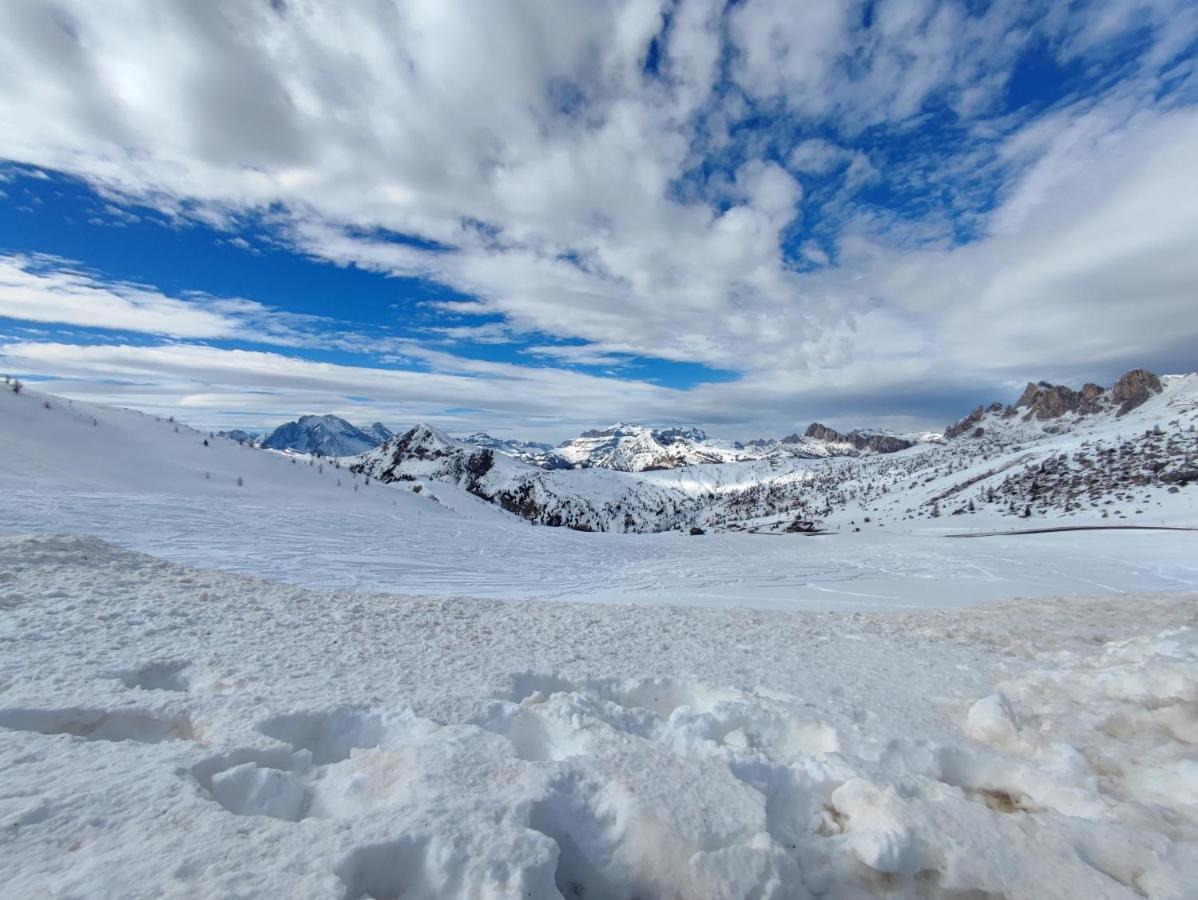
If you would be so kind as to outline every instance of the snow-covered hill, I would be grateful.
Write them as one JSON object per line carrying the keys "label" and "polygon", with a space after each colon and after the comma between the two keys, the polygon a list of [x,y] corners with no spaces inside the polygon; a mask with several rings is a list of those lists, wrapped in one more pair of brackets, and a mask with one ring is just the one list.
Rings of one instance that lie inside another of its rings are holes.
{"label": "snow-covered hill", "polygon": [[260,446],[266,449],[285,450],[325,457],[342,457],[355,456],[381,444],[391,437],[391,432],[379,422],[364,429],[353,425],[343,419],[333,415],[307,415],[278,427],[262,441]]}

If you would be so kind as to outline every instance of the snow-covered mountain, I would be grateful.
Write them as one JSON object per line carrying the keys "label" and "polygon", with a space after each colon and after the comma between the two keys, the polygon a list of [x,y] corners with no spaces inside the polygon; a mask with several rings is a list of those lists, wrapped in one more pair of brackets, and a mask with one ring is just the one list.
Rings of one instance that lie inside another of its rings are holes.
{"label": "snow-covered mountain", "polygon": [[1013,406],[980,407],[941,436],[858,431],[845,435],[815,424],[804,435],[739,449],[707,443],[699,433],[668,435],[645,427],[621,425],[588,434],[552,451],[572,464],[571,470],[551,471],[479,444],[456,441],[433,427],[420,426],[361,457],[353,469],[383,481],[441,480],[538,524],[561,525],[584,530],[648,532],[675,529],[797,531],[824,528],[894,527],[900,523],[958,514],[997,528],[1010,518],[1049,520],[1053,525],[1192,513],[1198,502],[1198,375],[1157,378],[1149,373],[1131,373],[1108,391],[1078,390],[1077,403],[1059,386],[1035,385]]}
{"label": "snow-covered mountain", "polygon": [[261,447],[274,450],[286,450],[328,457],[342,457],[355,456],[379,445],[389,438],[391,434],[385,427],[377,423],[367,430],[358,427],[339,417],[332,415],[307,415],[278,427],[261,442]]}
{"label": "snow-covered mountain", "polygon": [[569,468],[569,464],[557,457],[551,455],[553,445],[545,443],[499,438],[484,432],[476,432],[459,439],[463,443],[491,450],[542,468]]}
{"label": "snow-covered mountain", "polygon": [[757,455],[709,441],[703,430],[695,428],[673,428],[659,429],[624,423],[618,423],[607,428],[583,432],[580,437],[554,448],[549,455],[564,461],[574,468],[601,468],[627,472],[640,472],[714,463],[722,463],[752,458]]}
{"label": "snow-covered mountain", "polygon": [[545,469],[512,458],[496,450],[456,440],[431,425],[421,424],[364,454],[351,465],[351,471],[385,483],[431,481],[451,484],[536,524],[567,527],[583,531],[656,532],[688,526],[696,515],[694,499],[670,486],[654,486],[626,472],[591,469],[583,471]]}
{"label": "snow-covered mountain", "polygon": [[394,432],[378,421],[371,424],[360,426],[360,430],[369,435],[380,444],[384,443],[394,436]]}
{"label": "snow-covered mountain", "polygon": [[259,439],[260,435],[256,433],[247,431],[240,429],[233,429],[226,431],[221,431],[217,432],[217,436],[227,438],[235,441],[241,444],[255,445]]}

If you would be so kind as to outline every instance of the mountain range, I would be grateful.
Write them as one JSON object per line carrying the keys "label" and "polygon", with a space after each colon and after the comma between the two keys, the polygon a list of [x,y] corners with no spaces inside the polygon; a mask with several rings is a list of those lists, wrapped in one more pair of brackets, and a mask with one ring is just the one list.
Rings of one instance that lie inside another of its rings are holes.
{"label": "mountain range", "polygon": [[1094,385],[1078,390],[1045,382],[1031,384],[1015,403],[980,406],[939,435],[901,436],[861,430],[843,434],[814,423],[805,434],[739,448],[712,442],[697,430],[675,433],[622,424],[591,432],[544,454],[566,460],[577,471],[543,466],[536,448],[523,447],[518,458],[507,441],[458,441],[433,426],[420,425],[361,455],[350,464],[353,472],[384,482],[446,483],[540,525],[563,525],[585,531],[660,531],[680,528],[763,531],[813,531],[823,527],[883,527],[908,520],[989,513],[999,517],[1129,519],[1154,506],[1166,509],[1193,497],[1192,484],[1198,483],[1198,375],[1161,377],[1134,369],[1108,390]]}

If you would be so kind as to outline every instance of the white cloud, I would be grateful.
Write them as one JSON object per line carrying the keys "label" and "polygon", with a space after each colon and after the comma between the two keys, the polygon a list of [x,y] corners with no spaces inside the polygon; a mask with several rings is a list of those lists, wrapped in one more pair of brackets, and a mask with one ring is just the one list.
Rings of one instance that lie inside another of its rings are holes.
{"label": "white cloud", "polygon": [[72,261],[46,255],[0,254],[0,317],[60,325],[148,334],[180,339],[233,339],[290,347],[320,347],[367,353],[391,352],[404,345],[406,340],[377,333],[365,333],[330,318],[282,311],[248,299],[215,297],[194,291],[179,298],[167,296],[152,286],[108,280]]}
{"label": "white cloud", "polygon": [[[1191,335],[1195,223],[1182,199],[1194,180],[1192,112],[1158,104],[1158,66],[1198,31],[1193,5],[1176,0],[1120,0],[1081,18],[1061,5],[998,3],[973,16],[957,1],[881,0],[863,29],[864,0],[747,0],[728,9],[717,0],[499,4],[263,2],[17,1],[0,9],[0,159],[79,175],[114,202],[132,197],[167,214],[225,226],[247,211],[261,214],[289,246],[326,260],[442,282],[477,299],[439,304],[445,314],[499,316],[501,323],[453,320],[436,334],[443,341],[497,341],[528,333],[586,342],[580,350],[539,343],[544,359],[612,361],[637,354],[743,372],[742,382],[663,394],[613,379],[588,381],[594,418],[666,416],[665,400],[692,417],[782,420],[815,391],[847,403],[967,380],[992,386],[1015,370],[1037,377],[1053,365],[1070,372],[1173,354]],[[67,264],[38,268],[8,257],[0,270],[0,310],[26,320],[119,328],[189,339],[264,338],[284,346],[332,345],[459,370],[475,365],[413,343],[286,315],[246,300],[167,296],[147,286],[110,284]],[[1057,40],[1060,57],[1102,61],[1103,46],[1141,23],[1154,41],[1133,90],[1112,98],[1066,99],[1039,121],[987,120],[1019,54],[1035,39]],[[851,145],[867,127],[914,128],[932,101],[975,126],[943,174],[940,155],[906,169]],[[821,209],[836,230],[799,244],[818,272],[795,272],[780,244],[796,221],[818,226],[797,181],[773,159],[806,176],[840,174],[835,197]],[[483,379],[516,380],[528,394],[498,409],[567,408],[540,388],[546,367],[482,368],[434,395],[457,407]],[[789,146],[732,145],[754,103],[785,106],[800,133],[836,136]],[[857,205],[853,191],[881,179],[898,194],[916,181],[945,199],[915,220]],[[1006,179],[996,211],[976,218],[977,241],[953,248],[953,216],[982,177]],[[688,192],[679,180],[726,150],[736,171]],[[453,249],[433,252],[372,236],[376,228],[411,234]],[[187,348],[151,357],[165,379]],[[230,391],[242,391],[265,370],[244,365]],[[126,357],[96,355],[86,372],[129,364]],[[41,373],[68,374],[61,354],[37,361]],[[655,35],[662,50],[658,75],[643,71]],[[997,160],[975,152],[1009,135]],[[723,58],[734,84],[720,83]]]}
{"label": "white cloud", "polygon": [[170,298],[145,287],[126,284],[104,284],[88,273],[71,268],[68,261],[24,255],[0,255],[0,316],[22,320],[134,331],[193,338],[219,338],[235,336],[238,324],[228,316],[200,305]]}

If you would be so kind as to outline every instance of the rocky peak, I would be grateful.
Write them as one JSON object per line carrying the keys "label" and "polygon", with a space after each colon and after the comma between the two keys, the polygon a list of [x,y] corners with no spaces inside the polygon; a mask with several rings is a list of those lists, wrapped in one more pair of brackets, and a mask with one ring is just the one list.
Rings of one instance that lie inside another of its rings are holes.
{"label": "rocky peak", "polygon": [[706,441],[708,436],[703,430],[696,427],[684,427],[680,426],[653,430],[653,437],[664,446],[680,440],[685,441],[702,442]]}
{"label": "rocky peak", "polygon": [[[882,433],[854,430],[848,433],[843,433],[815,421],[808,427],[804,434],[806,438],[822,441],[827,443],[848,444],[860,451],[867,451],[879,453],[892,453],[912,446],[914,442],[896,436]],[[783,443],[799,443],[800,440],[796,434],[783,439]]]}
{"label": "rocky peak", "polygon": [[1126,373],[1116,382],[1112,390],[1114,401],[1120,404],[1117,415],[1121,416],[1137,407],[1162,390],[1162,384],[1159,377],[1146,369],[1138,368]]}
{"label": "rocky peak", "polygon": [[[850,443],[849,437],[821,423],[813,422],[806,430],[804,434],[806,437],[830,443]],[[783,441],[790,441],[789,437]],[[790,437],[798,437],[794,435]]]}
{"label": "rocky peak", "polygon": [[979,424],[987,412],[1001,412],[1004,417],[1014,416],[1017,410],[1026,410],[1022,421],[1050,421],[1072,413],[1087,415],[1105,412],[1118,405],[1116,415],[1121,416],[1134,409],[1162,390],[1160,377],[1145,369],[1133,369],[1121,377],[1110,391],[1095,383],[1087,383],[1079,390],[1043,381],[1028,384],[1012,408],[995,403],[986,408],[979,406],[968,415],[945,430],[945,437],[952,439],[972,431],[980,431]]}

